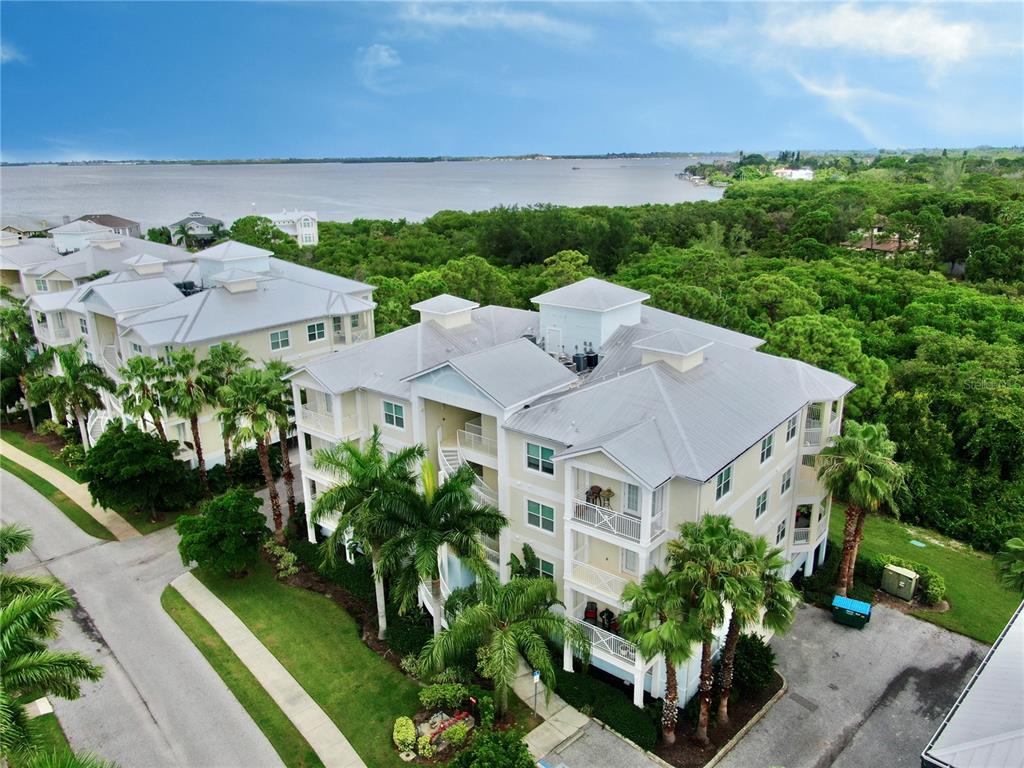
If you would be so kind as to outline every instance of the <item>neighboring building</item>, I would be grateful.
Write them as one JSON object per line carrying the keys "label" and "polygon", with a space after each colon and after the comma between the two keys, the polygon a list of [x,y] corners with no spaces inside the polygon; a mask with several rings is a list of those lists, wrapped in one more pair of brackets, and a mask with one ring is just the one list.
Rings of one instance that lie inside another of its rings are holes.
{"label": "neighboring building", "polygon": [[786,168],[778,168],[773,170],[773,174],[776,178],[780,178],[790,180],[813,180],[814,176],[814,171],[809,168],[792,169]]}
{"label": "neighboring building", "polygon": [[89,245],[91,240],[95,238],[115,235],[112,228],[89,221],[77,220],[49,230],[56,252],[60,255],[65,255],[80,250]]}
{"label": "neighboring building", "polygon": [[91,222],[110,229],[116,234],[127,237],[142,238],[141,226],[138,222],[111,214],[86,214],[78,218],[77,221],[84,221]]}
{"label": "neighboring building", "polygon": [[[387,450],[420,443],[444,476],[466,461],[478,474],[475,497],[504,511],[510,523],[498,539],[483,541],[490,562],[503,580],[509,578],[507,562],[528,543],[539,556],[542,573],[555,581],[567,614],[591,635],[593,665],[634,684],[634,702],[642,705],[644,689],[659,697],[664,689],[663,666],[611,631],[583,621],[588,613],[622,612],[622,587],[665,561],[667,541],[682,522],[725,513],[741,528],[784,548],[789,562],[787,576],[810,573],[824,561],[831,500],[812,467],[815,454],[839,431],[844,397],[855,385],[841,377],[802,362],[757,352],[762,340],[643,305],[649,295],[593,278],[535,297],[540,312],[488,306],[444,294],[416,305],[421,322],[358,346],[325,355],[300,367],[292,377],[306,511],[311,511],[317,495],[337,480],[313,466],[313,452],[345,440],[363,440],[379,425]],[[444,594],[473,580],[455,557],[443,555],[439,563]],[[679,670],[679,690],[684,703],[697,688],[700,656]],[[430,606],[426,586],[420,597]],[[563,665],[572,669],[568,650]]]}
{"label": "neighboring building", "polygon": [[169,225],[171,236],[172,244],[178,245],[184,237],[178,230],[184,226],[192,239],[207,242],[213,241],[216,237],[215,231],[224,228],[224,222],[219,219],[207,216],[203,212],[195,211],[184,218]]}
{"label": "neighboring building", "polygon": [[1018,608],[921,755],[921,768],[1018,768],[1024,765],[1024,617],[1024,602]]}
{"label": "neighboring building", "polygon": [[45,237],[52,228],[58,226],[59,222],[31,216],[4,214],[0,219],[0,230],[20,238]]}
{"label": "neighboring building", "polygon": [[0,282],[10,290],[15,298],[24,299],[27,294],[22,285],[21,272],[35,265],[54,260],[57,256],[52,246],[52,240],[44,238],[21,238],[17,235],[6,231],[0,234]]}
{"label": "neighboring building", "polygon": [[302,246],[314,246],[318,244],[318,221],[316,212],[296,210],[292,211],[282,210],[282,212],[263,214],[265,217],[270,219],[277,228],[295,238],[297,243]]}

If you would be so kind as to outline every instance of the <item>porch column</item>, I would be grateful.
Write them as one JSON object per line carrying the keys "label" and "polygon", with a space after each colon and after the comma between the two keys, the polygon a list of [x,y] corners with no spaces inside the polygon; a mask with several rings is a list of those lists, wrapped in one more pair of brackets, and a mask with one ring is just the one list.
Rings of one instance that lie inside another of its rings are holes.
{"label": "porch column", "polygon": [[[307,539],[312,543],[316,543],[316,537],[314,525],[312,521],[313,501],[311,497],[310,479],[302,472],[302,489],[307,528]],[[300,447],[303,447],[303,441],[300,441]]]}
{"label": "porch column", "polygon": [[828,539],[826,536],[821,543],[817,566],[822,566],[825,562],[827,554],[828,543]]}
{"label": "porch column", "polygon": [[[573,656],[570,644],[567,640],[563,642],[563,670],[569,672],[573,672]],[[567,586],[565,588],[565,594],[566,616],[572,616],[575,609],[576,597],[576,591]]]}
{"label": "porch column", "polygon": [[633,702],[635,706],[642,708],[644,703],[644,661],[642,656],[638,652],[634,665],[634,681]]}
{"label": "porch column", "polygon": [[809,551],[803,567],[804,578],[811,577],[814,567],[814,558],[813,551]]}

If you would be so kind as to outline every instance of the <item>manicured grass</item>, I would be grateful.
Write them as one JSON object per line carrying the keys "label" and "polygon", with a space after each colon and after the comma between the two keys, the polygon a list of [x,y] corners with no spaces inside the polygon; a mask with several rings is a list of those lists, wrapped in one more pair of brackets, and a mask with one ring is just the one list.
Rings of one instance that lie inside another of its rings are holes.
{"label": "manicured grass", "polygon": [[47,445],[30,439],[21,432],[5,428],[0,434],[0,439],[62,472],[76,482],[81,482],[75,470],[65,464],[53,453]]}
{"label": "manicured grass", "polygon": [[[31,719],[36,731],[35,745],[40,753],[47,754],[56,752],[62,754],[71,749],[68,741],[55,714],[50,713]],[[16,757],[11,757],[9,762],[10,768],[20,768],[24,763]]]}
{"label": "manicured grass", "polygon": [[[916,528],[885,516],[870,516],[865,523],[863,540],[859,552],[859,558],[868,559],[880,554],[893,555],[930,566],[944,577],[947,587],[946,599],[951,609],[944,613],[921,611],[912,612],[914,616],[989,644],[993,643],[1020,602],[1020,598],[1001,586],[994,570],[992,557],[927,529]],[[835,503],[830,520],[830,546],[841,546],[844,517],[844,508]],[[925,548],[911,544],[911,539],[925,543]]]}
{"label": "manicured grass", "polygon": [[61,491],[51,484],[18,464],[5,457],[0,457],[0,468],[7,471],[24,481],[46,498],[65,514],[70,520],[86,533],[97,538],[108,540],[114,540],[115,536],[106,528]]}
{"label": "manicured grass", "polygon": [[322,763],[308,743],[261,685],[201,615],[193,609],[173,587],[166,587],[160,599],[164,609],[192,641],[229,688],[267,738],[288,768],[322,768]]}
{"label": "manicured grass", "polygon": [[194,574],[235,612],[332,719],[368,766],[375,768],[400,768],[406,764],[399,759],[391,740],[393,722],[400,715],[410,716],[419,709],[418,685],[363,644],[355,621],[330,599],[310,591],[283,585],[275,579],[268,564],[261,561],[245,578],[236,580],[197,569]]}
{"label": "manicured grass", "polygon": [[164,512],[160,520],[152,521],[146,515],[128,514],[121,515],[137,530],[144,535],[169,527],[173,527],[179,517],[194,514],[198,511],[194,509],[187,509],[182,511],[172,512]]}

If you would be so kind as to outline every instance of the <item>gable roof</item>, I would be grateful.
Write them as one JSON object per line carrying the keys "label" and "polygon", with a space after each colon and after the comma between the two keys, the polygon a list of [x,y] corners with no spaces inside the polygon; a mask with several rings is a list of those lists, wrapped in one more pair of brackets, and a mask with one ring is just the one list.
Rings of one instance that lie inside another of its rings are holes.
{"label": "gable roof", "polygon": [[210,248],[203,250],[196,254],[197,259],[226,262],[231,261],[274,256],[272,251],[260,248],[232,240],[227,240]]}
{"label": "gable roof", "polygon": [[123,263],[130,266],[139,266],[160,264],[164,264],[168,261],[162,258],[150,255],[151,254],[142,253],[123,260]]}
{"label": "gable roof", "polygon": [[133,281],[90,284],[81,290],[79,300],[85,304],[93,295],[111,310],[119,315],[163,305],[180,299],[183,294],[165,276],[155,276],[150,278]]}
{"label": "gable roof", "polygon": [[223,220],[208,216],[203,213],[195,210],[182,219],[167,225],[172,229],[183,224],[193,223],[203,225],[208,227],[214,224],[224,225]]}
{"label": "gable roof", "polygon": [[600,311],[605,311],[646,300],[651,297],[647,294],[593,277],[589,277],[569,285],[544,293],[530,300],[536,304]]}
{"label": "gable roof", "polygon": [[103,232],[110,228],[103,225],[89,221],[80,219],[51,229],[50,232],[54,234],[86,234]]}
{"label": "gable roof", "polygon": [[87,214],[80,216],[77,220],[92,222],[105,227],[118,228],[128,228],[140,226],[138,222],[120,216],[104,213],[99,214]]}

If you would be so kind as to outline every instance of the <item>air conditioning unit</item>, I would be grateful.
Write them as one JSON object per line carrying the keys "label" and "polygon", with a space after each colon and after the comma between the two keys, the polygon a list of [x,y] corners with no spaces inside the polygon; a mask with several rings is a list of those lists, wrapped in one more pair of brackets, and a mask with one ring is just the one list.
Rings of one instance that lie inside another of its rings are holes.
{"label": "air conditioning unit", "polygon": [[916,572],[895,565],[889,564],[884,567],[882,575],[881,588],[887,593],[909,602],[913,599],[917,586],[919,576]]}

